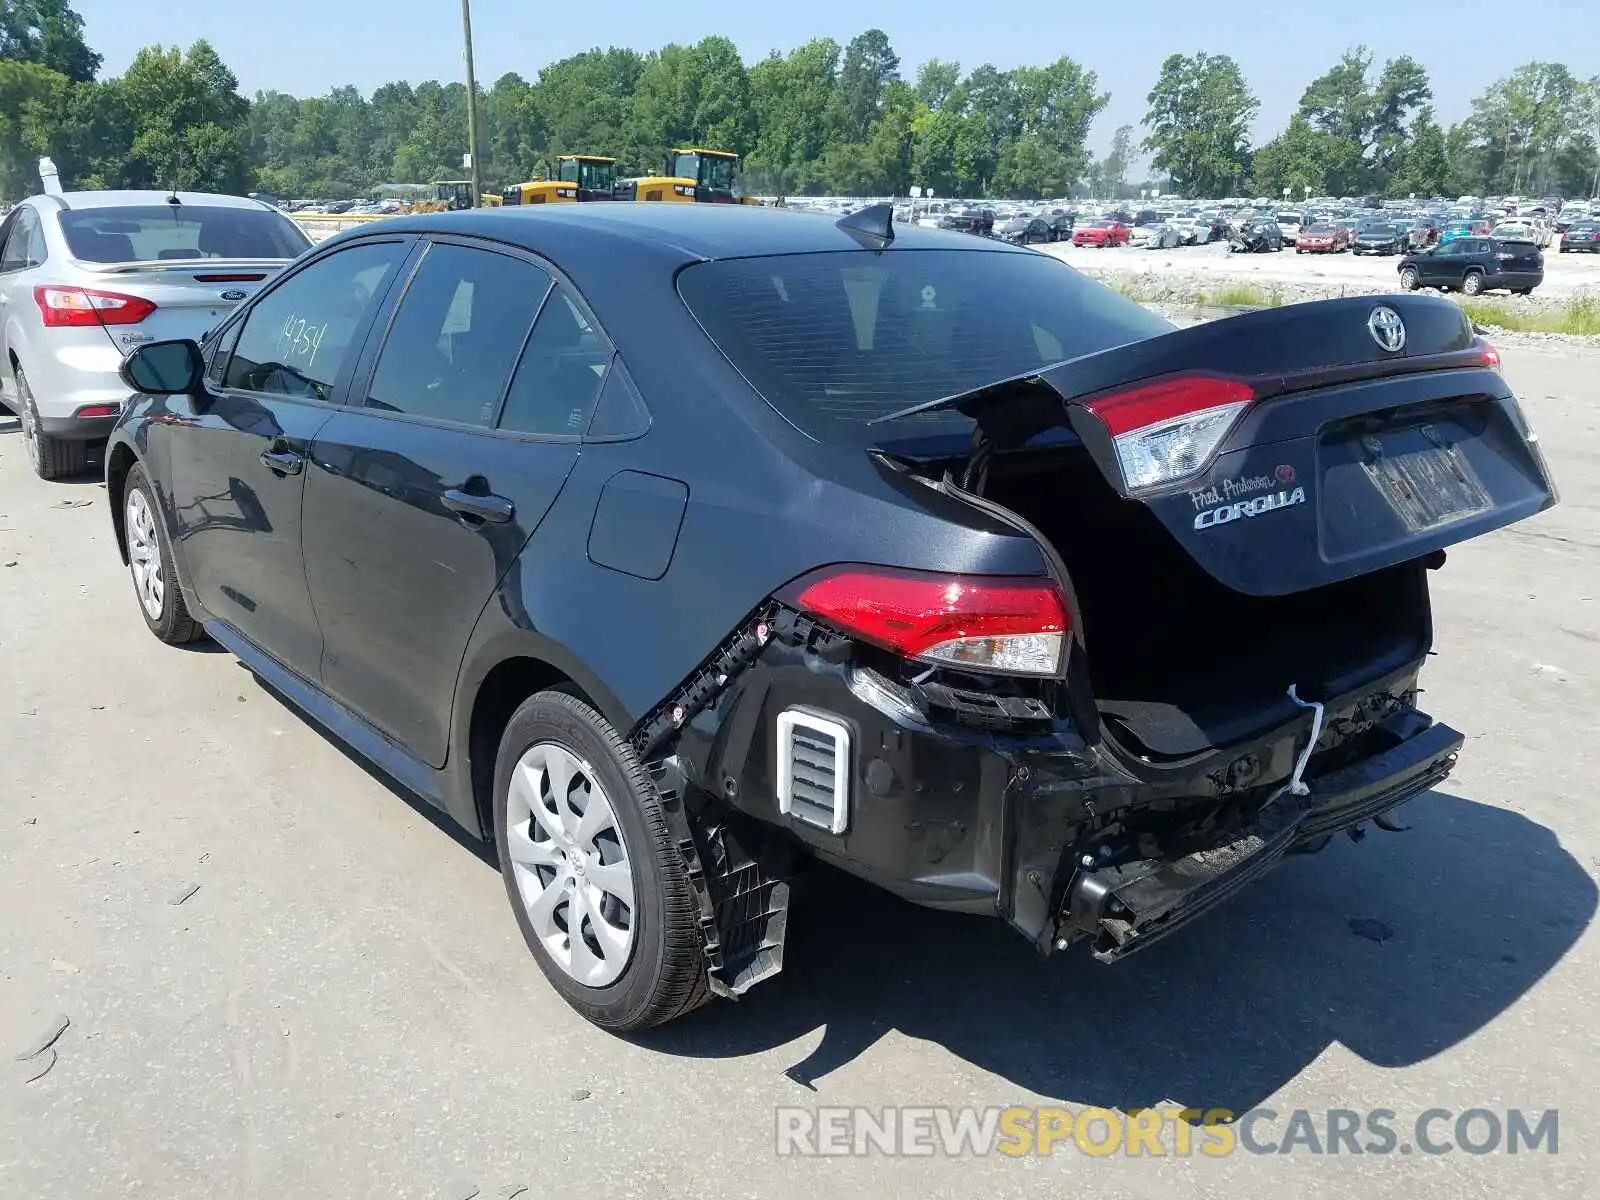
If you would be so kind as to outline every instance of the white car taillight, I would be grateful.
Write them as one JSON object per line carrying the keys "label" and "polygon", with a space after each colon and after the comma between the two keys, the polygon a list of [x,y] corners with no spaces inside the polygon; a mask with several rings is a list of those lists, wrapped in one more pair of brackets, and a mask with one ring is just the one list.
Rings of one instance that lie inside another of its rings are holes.
{"label": "white car taillight", "polygon": [[1087,400],[1084,407],[1102,423],[1112,439],[1126,492],[1131,493],[1176,484],[1204,472],[1229,433],[1254,402],[1254,390],[1242,381],[1204,374],[1187,374],[1150,382]]}
{"label": "white car taillight", "polygon": [[138,324],[158,307],[144,298],[99,290],[65,286],[40,286],[33,289],[36,303],[40,311],[43,325],[47,327],[88,327]]}

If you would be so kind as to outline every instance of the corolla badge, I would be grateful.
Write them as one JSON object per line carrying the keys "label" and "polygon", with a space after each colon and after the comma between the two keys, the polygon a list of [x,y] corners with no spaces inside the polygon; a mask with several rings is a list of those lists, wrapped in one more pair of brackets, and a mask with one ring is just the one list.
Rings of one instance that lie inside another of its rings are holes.
{"label": "corolla badge", "polygon": [[233,289],[220,292],[220,299],[229,302],[236,302],[244,300],[248,294],[245,291]]}
{"label": "corolla badge", "polygon": [[1397,311],[1386,305],[1378,305],[1372,309],[1367,320],[1367,326],[1370,334],[1381,349],[1395,354],[1404,348],[1406,341],[1406,332],[1403,320]]}

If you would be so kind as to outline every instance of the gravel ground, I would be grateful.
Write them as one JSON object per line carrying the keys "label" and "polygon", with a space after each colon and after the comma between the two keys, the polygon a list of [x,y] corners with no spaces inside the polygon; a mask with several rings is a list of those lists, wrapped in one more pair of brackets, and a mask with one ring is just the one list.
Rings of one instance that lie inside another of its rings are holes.
{"label": "gravel ground", "polygon": [[[223,653],[166,649],[142,628],[96,482],[44,485],[29,474],[14,421],[0,419],[0,1053],[0,1196],[17,1199],[370,1197],[631,1196],[1152,1197],[1574,1200],[1594,1195],[1600,1160],[1590,1103],[1600,1061],[1600,940],[1594,929],[1600,823],[1584,782],[1600,761],[1589,731],[1600,699],[1600,426],[1593,383],[1600,352],[1512,349],[1505,358],[1565,490],[1562,508],[1454,552],[1435,584],[1438,654],[1425,674],[1427,708],[1470,735],[1458,775],[1404,811],[1412,830],[1294,861],[1172,941],[1111,969],[1073,953],[1041,961],[995,923],[923,912],[833,876],[794,913],[786,972],[739,1004],[717,1003],[670,1029],[629,1042],[590,1029],[553,996],[519,941],[495,870],[333,745]],[[1561,1109],[1559,1154],[1420,1157],[1280,1156],[978,1159],[780,1159],[773,1154],[775,1105],[1041,1103],[1134,1107],[1166,1101],[1199,1107],[1391,1108],[1408,1120],[1429,1107]],[[49,1051],[17,1063],[57,1028],[58,1014],[71,1020]]]}

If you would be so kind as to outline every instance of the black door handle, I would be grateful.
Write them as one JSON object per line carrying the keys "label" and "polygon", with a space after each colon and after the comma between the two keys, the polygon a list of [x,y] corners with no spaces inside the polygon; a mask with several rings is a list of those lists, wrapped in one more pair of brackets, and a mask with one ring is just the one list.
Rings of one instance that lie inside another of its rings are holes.
{"label": "black door handle", "polygon": [[515,512],[515,504],[510,500],[497,495],[476,495],[457,489],[450,489],[443,493],[441,499],[445,506],[469,523],[505,523],[511,520]]}
{"label": "black door handle", "polygon": [[260,461],[279,476],[300,474],[305,460],[298,454],[290,450],[277,449],[263,452],[260,456]]}

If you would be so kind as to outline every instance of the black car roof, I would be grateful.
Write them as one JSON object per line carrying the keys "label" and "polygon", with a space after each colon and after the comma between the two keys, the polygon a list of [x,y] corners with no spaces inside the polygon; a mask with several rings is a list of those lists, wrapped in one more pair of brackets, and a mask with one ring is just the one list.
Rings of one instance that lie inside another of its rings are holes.
{"label": "black car roof", "polygon": [[[685,260],[729,258],[863,249],[862,240],[839,228],[831,215],[737,204],[604,201],[590,203],[483,209],[395,218],[364,228],[364,232],[431,232],[483,237],[547,253],[556,237],[567,251],[604,254],[643,244],[681,251]],[[968,235],[896,223],[893,249],[979,250],[1006,253],[1027,253],[999,242],[977,240]]]}

